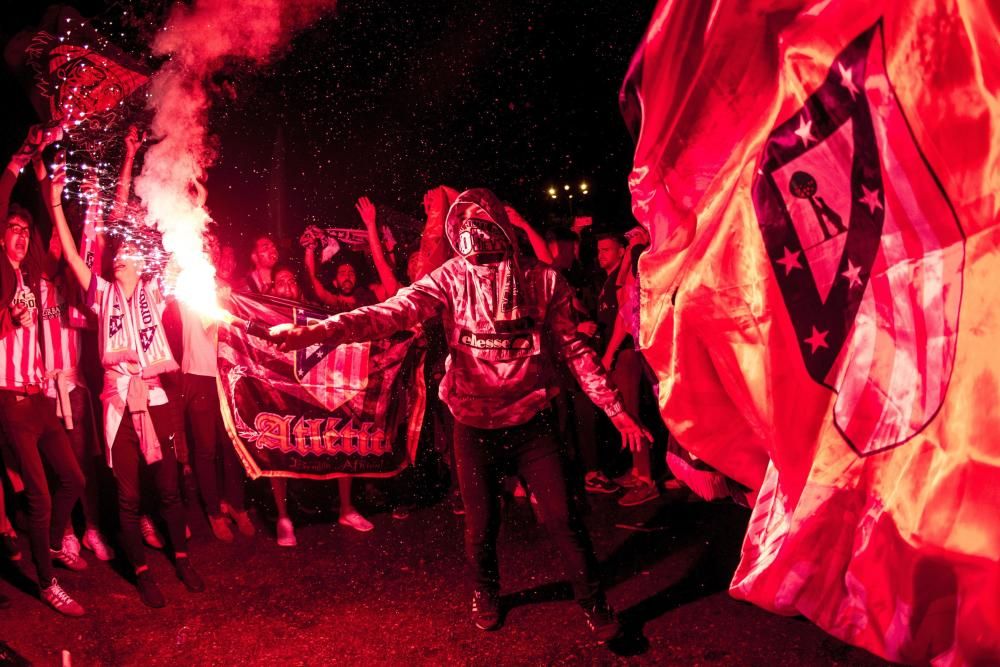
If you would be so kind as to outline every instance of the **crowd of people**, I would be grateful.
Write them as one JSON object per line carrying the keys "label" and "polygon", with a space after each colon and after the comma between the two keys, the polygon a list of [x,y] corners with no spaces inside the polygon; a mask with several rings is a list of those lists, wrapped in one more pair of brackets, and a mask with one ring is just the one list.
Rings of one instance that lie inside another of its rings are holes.
{"label": "crowd of people", "polygon": [[[378,207],[364,196],[356,204],[368,241],[366,253],[337,253],[325,264],[317,258],[317,241],[306,237],[302,258],[282,257],[275,239],[263,233],[252,240],[249,271],[239,276],[237,252],[209,228],[204,247],[214,266],[222,300],[231,290],[321,304],[337,314],[313,326],[276,328],[271,334],[282,350],[298,349],[322,341],[344,343],[377,339],[422,323],[427,342],[426,378],[430,388],[422,441],[448,463],[451,507],[466,520],[466,548],[472,574],[474,623],[486,631],[502,624],[496,546],[502,497],[528,497],[558,547],[590,627],[602,642],[621,630],[602,592],[595,555],[580,516],[588,494],[618,494],[620,506],[638,506],[660,495],[653,438],[638,418],[654,384],[638,350],[638,255],[649,240],[639,227],[625,234],[554,225],[543,234],[487,189],[459,191],[440,185],[424,195],[425,226],[409,248],[387,242]],[[52,148],[59,131],[35,127],[7,165],[0,182],[0,207],[6,211],[0,265],[0,407],[5,493],[0,494],[0,544],[7,559],[23,557],[14,524],[25,533],[42,600],[60,613],[79,617],[85,609],[60,582],[55,566],[79,573],[88,568],[85,551],[106,562],[120,549],[131,567],[140,600],[153,608],[167,602],[146,563],[146,547],[169,548],[179,578],[192,593],[206,589],[189,556],[186,504],[202,508],[215,539],[255,538],[262,518],[247,511],[247,478],[223,424],[217,382],[218,323],[171,299],[162,276],[149,273],[143,246],[125,235],[105,238],[98,230],[122,225],[132,201],[131,178],[144,139],[135,127],[124,136],[125,154],[111,204],[98,205],[98,183],[81,184],[84,205],[70,208],[63,195],[66,184],[65,154]],[[288,506],[288,479],[271,477],[277,545],[294,548],[297,539]],[[354,503],[351,477],[338,478],[339,523],[360,532],[374,529]],[[35,174],[48,225],[9,198],[23,171]],[[117,503],[117,535],[107,528],[101,482],[113,478]],[[99,385],[85,371],[87,358],[100,360]],[[406,518],[407,502],[395,502],[394,517]],[[597,243],[587,249],[580,232]]]}

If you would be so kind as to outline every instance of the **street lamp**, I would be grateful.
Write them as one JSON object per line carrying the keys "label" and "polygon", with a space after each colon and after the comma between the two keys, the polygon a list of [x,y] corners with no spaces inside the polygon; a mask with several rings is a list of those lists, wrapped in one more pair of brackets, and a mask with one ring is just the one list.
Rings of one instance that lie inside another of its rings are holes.
{"label": "street lamp", "polygon": [[569,216],[572,220],[574,213],[574,204],[576,200],[589,196],[591,191],[590,186],[586,180],[582,180],[577,186],[566,182],[556,183],[546,188],[545,192],[550,199],[556,201],[565,200]]}

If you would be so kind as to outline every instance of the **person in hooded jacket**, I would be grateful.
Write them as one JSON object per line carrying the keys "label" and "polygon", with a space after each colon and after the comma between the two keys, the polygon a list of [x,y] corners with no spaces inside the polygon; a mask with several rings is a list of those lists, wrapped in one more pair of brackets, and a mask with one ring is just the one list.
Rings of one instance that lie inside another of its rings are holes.
{"label": "person in hooded jacket", "polygon": [[571,306],[572,292],[563,278],[550,266],[520,258],[514,230],[503,205],[489,189],[471,189],[457,196],[449,210],[444,229],[457,255],[382,303],[339,314],[309,326],[278,325],[270,332],[282,350],[300,349],[325,341],[337,345],[383,338],[441,314],[450,352],[438,394],[455,418],[454,445],[458,479],[466,511],[466,548],[474,579],[473,620],[480,629],[495,630],[502,622],[496,542],[499,530],[501,483],[505,474],[520,473],[535,494],[591,629],[601,642],[619,635],[619,623],[607,602],[598,575],[595,555],[583,523],[569,503],[552,401],[560,388],[555,361],[564,360],[592,401],[607,413],[633,451],[644,448],[650,434],[624,410],[620,394],[609,382],[592,349],[578,337]]}

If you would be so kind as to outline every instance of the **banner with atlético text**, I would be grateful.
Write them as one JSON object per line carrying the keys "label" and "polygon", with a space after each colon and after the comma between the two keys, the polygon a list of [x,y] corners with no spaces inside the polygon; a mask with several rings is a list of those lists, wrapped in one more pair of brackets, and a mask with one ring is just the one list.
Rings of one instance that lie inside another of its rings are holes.
{"label": "banner with atl\u00e9tico text", "polygon": [[[219,328],[219,391],[227,430],[249,475],[254,479],[262,476],[325,479],[347,476],[388,477],[396,474],[414,460],[426,400],[423,373],[424,344],[422,335],[406,331],[384,340],[337,346],[322,344],[295,352],[281,352],[269,342],[234,326]],[[236,316],[267,326],[290,322],[304,324],[325,318],[332,314],[320,307],[264,296],[233,294],[229,308]]]}

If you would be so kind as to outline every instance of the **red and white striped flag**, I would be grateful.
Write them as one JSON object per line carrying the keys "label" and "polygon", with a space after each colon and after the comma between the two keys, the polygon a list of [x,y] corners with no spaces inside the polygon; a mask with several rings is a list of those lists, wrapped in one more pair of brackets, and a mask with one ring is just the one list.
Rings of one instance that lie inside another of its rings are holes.
{"label": "red and white striped flag", "polygon": [[776,0],[750,3],[661,1],[633,61],[622,91],[623,112],[637,143],[630,188],[634,211],[653,241],[640,260],[640,345],[659,379],[661,412],[677,442],[701,460],[750,488],[756,499],[731,593],[779,613],[804,615],[835,636],[897,661],[921,664],[1000,664],[1000,491],[1000,449],[995,433],[1000,414],[1000,315],[993,306],[1000,277],[1000,77],[1000,39],[996,10],[985,0],[860,1]]}

